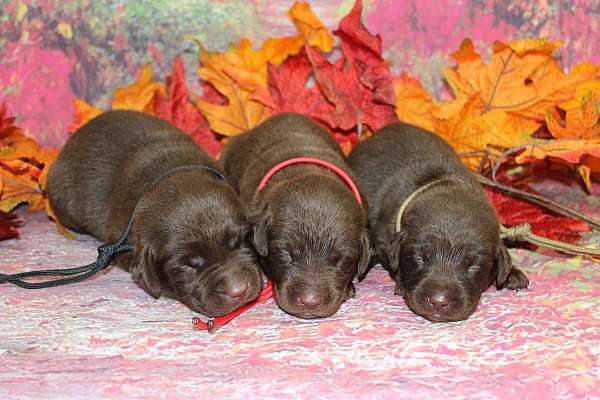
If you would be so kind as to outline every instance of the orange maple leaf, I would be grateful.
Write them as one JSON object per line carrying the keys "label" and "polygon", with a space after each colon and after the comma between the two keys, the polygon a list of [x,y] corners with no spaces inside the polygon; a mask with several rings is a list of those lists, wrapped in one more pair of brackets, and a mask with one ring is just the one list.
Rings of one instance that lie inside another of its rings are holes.
{"label": "orange maple leaf", "polygon": [[210,84],[227,99],[227,104],[215,104],[196,96],[195,103],[207,119],[212,130],[226,136],[236,135],[253,127],[268,118],[270,110],[261,103],[253,99],[253,92],[267,89],[267,63],[279,64],[288,57],[297,54],[306,43],[313,45],[324,51],[330,51],[333,44],[333,38],[326,28],[314,14],[307,3],[295,3],[289,11],[289,15],[299,34],[291,37],[271,38],[265,41],[259,50],[254,51],[250,39],[242,39],[237,46],[231,46],[225,53],[208,52],[200,45],[199,57],[202,65],[198,72],[199,76]]}
{"label": "orange maple leaf", "polygon": [[561,42],[542,39],[523,39],[505,44],[497,41],[493,47],[493,54],[487,65],[475,51],[471,41],[466,38],[457,52],[452,55],[457,63],[457,67],[444,69],[444,75],[454,93],[456,100],[446,105],[445,115],[454,113],[473,95],[479,95],[485,111],[500,110],[508,113],[513,117],[533,120],[526,125],[532,133],[541,124],[549,108],[573,97],[577,86],[600,75],[600,68],[590,63],[585,63],[574,67],[569,74],[565,74],[551,54],[561,46]]}
{"label": "orange maple leaf", "polygon": [[587,139],[600,138],[600,129],[598,107],[600,104],[597,95],[592,90],[582,97],[579,107],[572,108],[566,110],[565,121],[563,126],[560,121],[562,119],[557,111],[548,111],[546,115],[546,124],[551,134],[557,139]]}
{"label": "orange maple leaf", "polygon": [[[481,112],[484,107],[479,96],[475,94],[467,101],[462,109],[455,115],[448,119],[437,121],[434,131],[451,144],[458,153],[469,153],[462,159],[469,167],[474,168],[478,166],[481,155],[472,152],[487,149],[492,153],[496,147],[511,148],[521,144],[536,141],[526,131],[522,131],[506,113],[498,110],[494,110],[487,112]],[[493,144],[494,148],[487,148]]]}
{"label": "orange maple leaf", "polygon": [[149,113],[154,113],[154,107],[153,101],[156,91],[164,92],[164,84],[154,81],[153,76],[152,69],[150,64],[146,64],[140,71],[138,80],[132,84],[122,88],[117,88],[114,93],[112,103],[112,110],[125,109],[141,111]]}
{"label": "orange maple leaf", "polygon": [[411,77],[407,74],[403,73],[399,76],[393,79],[393,83],[396,100],[396,114],[399,120],[405,122],[418,126],[429,131],[433,131],[436,125],[438,108],[431,96],[421,84],[419,80]]}
{"label": "orange maple leaf", "polygon": [[2,147],[0,147],[0,211],[8,212],[22,203],[28,203],[30,212],[44,209],[46,198],[41,182],[51,164],[58,154],[58,150],[41,148],[33,139],[26,137],[21,129],[13,128],[8,135],[2,137]]}

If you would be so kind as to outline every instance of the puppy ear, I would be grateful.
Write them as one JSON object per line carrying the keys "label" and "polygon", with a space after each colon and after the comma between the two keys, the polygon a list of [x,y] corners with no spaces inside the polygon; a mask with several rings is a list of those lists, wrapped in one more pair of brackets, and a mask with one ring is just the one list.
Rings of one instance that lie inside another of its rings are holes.
{"label": "puppy ear", "polygon": [[372,262],[373,258],[373,253],[369,238],[368,231],[364,230],[361,235],[360,240],[360,244],[358,265],[357,269],[358,277],[359,281],[362,281],[366,275],[368,271],[373,264]]}
{"label": "puppy ear", "polygon": [[507,249],[505,245],[501,241],[496,251],[495,268],[495,275],[494,280],[495,285],[498,289],[502,288],[510,273],[512,268],[512,261]]}
{"label": "puppy ear", "polygon": [[396,272],[399,266],[400,258],[401,246],[406,236],[406,231],[395,232],[391,239],[387,249],[387,257],[389,261],[389,266],[392,271]]}
{"label": "puppy ear", "polygon": [[253,222],[252,233],[252,242],[258,254],[262,257],[266,257],[268,254],[268,238],[271,224],[272,216],[270,210],[266,206],[260,214],[256,215],[252,218]]}
{"label": "puppy ear", "polygon": [[142,245],[140,249],[135,249],[129,268],[133,280],[143,289],[154,298],[159,298],[161,291],[161,285],[157,271],[156,258],[152,249],[146,245]]}

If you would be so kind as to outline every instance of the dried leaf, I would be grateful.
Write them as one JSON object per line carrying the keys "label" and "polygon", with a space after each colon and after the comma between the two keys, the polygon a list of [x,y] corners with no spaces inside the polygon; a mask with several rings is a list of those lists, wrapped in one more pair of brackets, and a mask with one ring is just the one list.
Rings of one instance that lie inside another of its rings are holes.
{"label": "dried leaf", "polygon": [[90,120],[102,113],[102,110],[89,104],[81,99],[76,99],[72,101],[75,111],[72,125],[69,128],[69,132],[73,133],[82,126]]}
{"label": "dried leaf", "polygon": [[331,127],[348,131],[360,123],[366,123],[372,130],[376,130],[390,123],[398,121],[395,112],[395,105],[383,104],[377,101],[377,94],[362,84],[359,80],[356,72],[352,67],[346,70],[342,67],[332,64],[319,52],[307,45],[307,54],[313,68],[315,79],[326,98],[336,106],[331,113],[320,116]]}
{"label": "dried leaf", "polygon": [[288,15],[296,27],[298,33],[303,39],[303,44],[306,43],[319,49],[324,52],[330,52],[333,46],[333,38],[328,30],[317,16],[312,11],[309,4],[305,2],[296,2],[291,8],[288,13]]}
{"label": "dried leaf", "polygon": [[[447,120],[442,120],[436,123],[435,132],[451,144],[457,152],[462,153],[485,149],[492,145],[507,148],[511,148],[521,144],[534,142],[537,140],[530,137],[528,132],[519,130],[519,127],[514,124],[514,120],[505,113],[497,110],[483,113],[481,111],[484,107],[478,95],[474,95],[467,102],[461,111],[453,117]],[[473,168],[478,167],[480,155],[472,155],[462,159],[469,166]]]}
{"label": "dried leaf", "polygon": [[112,110],[123,109],[142,111],[153,114],[154,108],[153,102],[155,95],[155,91],[164,92],[164,84],[153,81],[153,75],[151,65],[147,64],[141,69],[138,80],[132,84],[123,88],[117,88],[114,93],[112,103]]}
{"label": "dried leaf", "polygon": [[361,22],[362,0],[357,0],[349,14],[342,19],[338,30],[333,33],[341,38],[341,47],[349,65],[349,69],[354,70],[356,76],[361,83],[372,92],[373,101],[384,105],[395,106],[396,102],[391,73],[387,64],[382,57],[381,37],[377,35],[372,35]]}
{"label": "dried leaf", "polygon": [[19,238],[19,233],[17,229],[23,222],[18,218],[16,214],[12,213],[6,213],[0,211],[0,241],[10,239],[14,239]]}
{"label": "dried leaf", "polygon": [[335,107],[329,103],[317,86],[306,87],[312,72],[312,68],[304,50],[297,55],[289,57],[280,65],[268,64],[268,90],[258,89],[252,94],[252,98],[271,108],[273,114],[278,114],[284,112],[295,112],[304,114],[318,120],[322,120],[322,116],[331,113]]}
{"label": "dried leaf", "polygon": [[429,131],[433,131],[436,125],[438,108],[429,94],[417,79],[411,77],[407,74],[403,73],[393,80],[396,102],[396,114],[399,120],[405,122],[418,126]]}
{"label": "dried leaf", "polygon": [[500,222],[505,225],[514,226],[524,222],[528,222],[533,232],[538,235],[552,239],[563,241],[569,243],[577,243],[581,237],[582,233],[590,231],[591,227],[586,222],[564,217],[552,215],[542,208],[527,201],[515,198],[490,188],[486,188],[486,192],[497,211],[499,216]]}
{"label": "dried leaf", "polygon": [[591,173],[596,173],[600,172],[600,139],[592,140],[547,140],[539,143],[526,149],[514,159],[518,164],[530,162],[543,161],[560,164],[570,167],[578,173],[587,189],[591,191]]}
{"label": "dried leaf", "polygon": [[596,78],[600,73],[600,69],[589,62],[574,67],[569,74],[565,74],[556,61],[551,56],[554,50],[562,46],[560,42],[541,39],[524,39],[505,44],[500,42],[494,43],[493,54],[488,64],[484,63],[480,56],[476,53],[470,40],[465,39],[453,57],[457,63],[457,67],[444,69],[444,76],[452,89],[459,105],[475,94],[479,96],[485,111],[499,110],[536,121],[543,121],[546,112],[549,108],[573,97],[578,86],[585,82]]}
{"label": "dried leaf", "polygon": [[155,109],[154,111],[157,116],[173,124],[183,131],[187,133],[193,138],[195,142],[212,155],[219,153],[221,146],[215,135],[211,131],[206,120],[195,105],[190,100],[190,94],[185,82],[185,71],[183,63],[180,57],[176,57],[171,75],[166,77],[166,88],[165,93],[157,91],[154,101]]}
{"label": "dried leaf", "polygon": [[30,212],[44,209],[46,197],[41,187],[41,182],[58,152],[53,149],[43,149],[32,139],[25,136],[22,130],[12,125],[14,118],[5,118],[6,108],[0,106],[0,211],[8,212],[22,203],[28,203]]}
{"label": "dried leaf", "polygon": [[600,138],[600,124],[598,108],[600,104],[599,98],[594,91],[589,91],[581,97],[577,106],[572,108],[566,109],[566,116],[563,123],[559,113],[555,110],[549,110],[546,115],[546,124],[553,137],[557,139],[589,139]]}
{"label": "dried leaf", "polygon": [[200,45],[199,55],[202,66],[198,72],[201,78],[208,82],[228,100],[225,104],[211,102],[196,96],[195,102],[207,119],[213,131],[226,136],[236,135],[253,127],[268,118],[270,111],[262,102],[254,100],[253,92],[267,89],[267,63],[279,64],[288,57],[297,54],[307,42],[327,51],[331,49],[332,39],[324,26],[312,12],[307,4],[295,3],[289,13],[290,17],[298,29],[299,35],[293,37],[273,38],[266,40],[258,51],[253,50],[250,40],[243,38],[237,46],[231,46],[226,53],[208,52]]}

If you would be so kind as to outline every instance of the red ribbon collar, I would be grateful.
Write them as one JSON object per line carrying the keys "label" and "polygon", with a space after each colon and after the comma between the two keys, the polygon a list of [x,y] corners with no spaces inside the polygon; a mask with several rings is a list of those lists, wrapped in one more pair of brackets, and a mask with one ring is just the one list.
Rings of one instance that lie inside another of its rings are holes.
{"label": "red ribbon collar", "polygon": [[362,199],[357,186],[346,172],[342,169],[331,163],[321,159],[309,157],[297,157],[280,162],[268,171],[261,180],[256,191],[258,192],[262,190],[272,176],[279,171],[290,165],[297,164],[315,164],[329,169],[342,179],[351,190],[359,204],[363,205]]}
{"label": "red ribbon collar", "polygon": [[[351,190],[359,204],[363,204],[362,199],[357,186],[346,172],[332,163],[317,158],[307,157],[298,157],[283,161],[277,164],[267,172],[261,180],[257,188],[256,193],[260,192],[264,188],[271,177],[279,171],[290,165],[299,164],[315,164],[329,169],[342,179]],[[212,331],[226,324],[249,309],[272,298],[273,294],[272,282],[269,280],[257,298],[253,301],[223,316],[218,317],[205,322],[196,316],[192,320],[193,328],[204,330]]]}

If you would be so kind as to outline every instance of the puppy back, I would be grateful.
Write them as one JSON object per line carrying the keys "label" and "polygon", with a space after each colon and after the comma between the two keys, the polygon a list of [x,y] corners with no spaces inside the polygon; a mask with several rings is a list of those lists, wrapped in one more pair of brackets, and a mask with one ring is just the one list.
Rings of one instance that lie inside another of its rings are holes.
{"label": "puppy back", "polygon": [[[66,143],[49,171],[48,188],[50,203],[60,221],[68,227],[77,231],[91,234],[106,241],[106,226],[112,222],[122,228],[132,210],[134,202],[141,193],[142,187],[154,177],[170,168],[184,164],[207,164],[215,166],[210,157],[200,150],[190,137],[172,125],[158,118],[135,111],[118,110],[106,112],[91,120],[75,132]],[[122,210],[119,221],[109,221],[109,216],[113,207]]]}
{"label": "puppy back", "polygon": [[223,149],[220,161],[229,179],[245,200],[252,196],[261,178],[276,164],[292,158],[305,156],[319,158],[330,162],[350,172],[339,145],[327,131],[312,120],[300,114],[292,113],[283,113],[271,118],[258,126],[243,134],[230,139]]}

